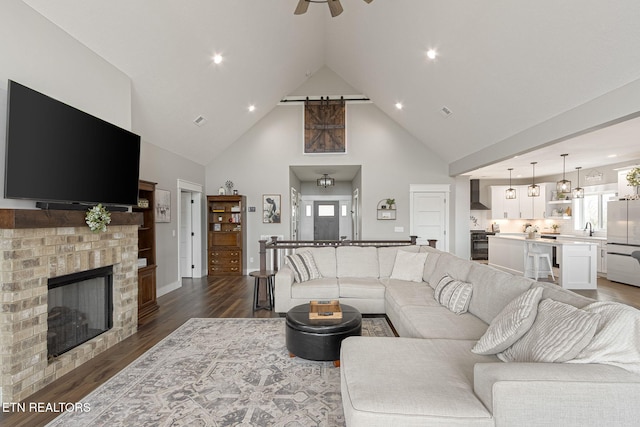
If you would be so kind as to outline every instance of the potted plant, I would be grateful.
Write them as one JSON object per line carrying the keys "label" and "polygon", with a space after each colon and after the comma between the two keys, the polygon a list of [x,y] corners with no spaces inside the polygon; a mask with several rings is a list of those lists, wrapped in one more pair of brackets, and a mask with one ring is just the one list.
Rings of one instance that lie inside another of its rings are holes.
{"label": "potted plant", "polygon": [[640,167],[635,167],[629,171],[626,176],[627,182],[628,182],[628,186],[631,186],[635,188],[635,195],[638,195],[638,191],[640,186]]}
{"label": "potted plant", "polygon": [[389,198],[386,200],[387,206],[390,208],[388,209],[392,209],[395,204],[395,199],[391,198]]}

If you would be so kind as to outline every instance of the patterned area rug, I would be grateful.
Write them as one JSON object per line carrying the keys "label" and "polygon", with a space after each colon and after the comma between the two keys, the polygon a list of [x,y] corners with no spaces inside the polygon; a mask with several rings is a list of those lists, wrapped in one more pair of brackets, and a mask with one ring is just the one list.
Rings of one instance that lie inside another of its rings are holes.
{"label": "patterned area rug", "polygon": [[[335,368],[332,362],[309,361],[299,358],[290,358],[285,345],[285,322],[283,318],[267,319],[223,319],[195,318],[187,322],[81,401],[90,405],[90,412],[64,413],[47,426],[83,426],[303,426],[344,426],[344,418],[341,401],[339,368]],[[384,318],[363,318],[361,334],[372,336],[394,336]]]}

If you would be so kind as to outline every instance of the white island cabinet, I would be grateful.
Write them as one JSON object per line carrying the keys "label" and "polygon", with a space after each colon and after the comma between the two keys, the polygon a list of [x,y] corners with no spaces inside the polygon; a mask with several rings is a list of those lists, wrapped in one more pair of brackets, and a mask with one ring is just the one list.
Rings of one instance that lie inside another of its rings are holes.
{"label": "white island cabinet", "polygon": [[556,246],[556,260],[559,265],[558,284],[566,289],[597,289],[597,268],[598,244],[584,241],[560,241],[549,239],[527,239],[522,236],[507,235],[503,236],[498,234],[494,236],[489,236],[489,265],[519,275],[524,275],[527,261],[527,243],[535,243],[544,249],[548,249],[548,253],[552,254],[552,248]]}

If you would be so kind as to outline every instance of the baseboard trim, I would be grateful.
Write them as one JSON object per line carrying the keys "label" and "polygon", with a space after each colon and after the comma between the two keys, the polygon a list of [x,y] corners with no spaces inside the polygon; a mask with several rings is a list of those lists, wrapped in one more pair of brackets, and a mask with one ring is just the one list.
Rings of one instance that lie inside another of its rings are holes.
{"label": "baseboard trim", "polygon": [[156,291],[157,294],[156,297],[160,297],[168,293],[181,287],[182,285],[181,279],[177,281],[161,287],[158,287]]}

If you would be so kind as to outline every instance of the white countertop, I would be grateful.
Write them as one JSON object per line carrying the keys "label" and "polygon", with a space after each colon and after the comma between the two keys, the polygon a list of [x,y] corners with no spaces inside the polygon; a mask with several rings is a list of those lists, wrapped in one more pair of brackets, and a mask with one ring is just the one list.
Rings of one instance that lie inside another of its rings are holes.
{"label": "white countertop", "polygon": [[509,235],[503,235],[498,234],[494,235],[489,235],[488,238],[504,239],[520,241],[531,243],[541,244],[554,246],[573,245],[597,245],[597,242],[593,242],[582,240],[565,240],[576,236],[563,236],[563,240],[558,240],[554,239],[544,238],[529,239],[522,235],[517,235],[513,234]]}

